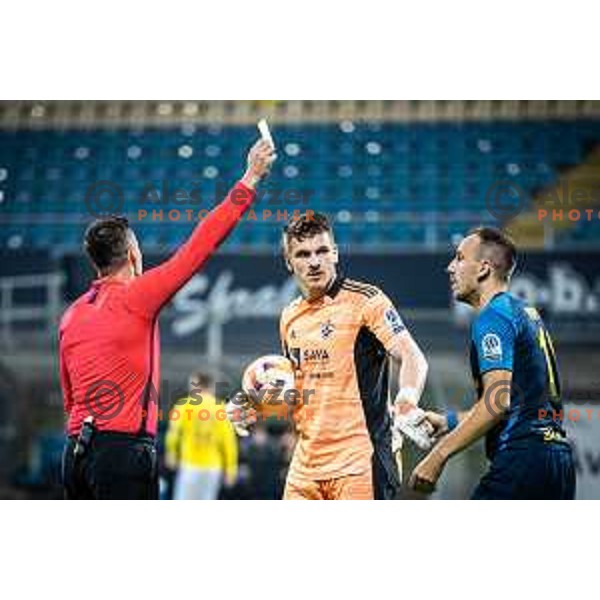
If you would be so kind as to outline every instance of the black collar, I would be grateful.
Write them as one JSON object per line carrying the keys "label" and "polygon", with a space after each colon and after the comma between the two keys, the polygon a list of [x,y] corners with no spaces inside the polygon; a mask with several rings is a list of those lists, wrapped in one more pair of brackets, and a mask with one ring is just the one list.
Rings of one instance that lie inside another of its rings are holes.
{"label": "black collar", "polygon": [[326,296],[330,297],[331,299],[335,298],[341,289],[342,285],[346,278],[338,274],[329,286],[324,294],[313,300],[308,299],[308,298],[303,296],[305,301],[312,304],[321,300]]}
{"label": "black collar", "polygon": [[333,299],[337,296],[342,286],[342,285],[346,278],[342,275],[338,275],[333,282],[329,287],[325,295],[326,295]]}

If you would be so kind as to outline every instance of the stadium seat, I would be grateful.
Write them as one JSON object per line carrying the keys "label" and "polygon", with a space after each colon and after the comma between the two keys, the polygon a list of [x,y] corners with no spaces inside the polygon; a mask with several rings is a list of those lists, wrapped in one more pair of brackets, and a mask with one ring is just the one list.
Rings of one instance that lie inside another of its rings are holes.
{"label": "stadium seat", "polygon": [[[496,181],[512,181],[529,195],[556,183],[560,171],[584,161],[592,140],[600,140],[600,123],[593,121],[537,121],[520,122],[418,123],[351,122],[277,126],[275,134],[280,156],[267,185],[278,190],[301,189],[311,191],[308,208],[333,215],[348,210],[352,220],[338,224],[340,242],[366,246],[381,243],[403,246],[424,243],[426,226],[436,228],[435,237],[442,243],[451,237],[455,228],[444,224],[450,221],[461,224],[488,219],[485,197]],[[162,191],[164,181],[172,191],[199,189],[203,200],[201,207],[187,205],[182,208],[206,208],[214,206],[218,182],[220,189],[231,186],[243,170],[245,154],[256,132],[252,126],[232,126],[151,129],[135,128],[0,131],[0,206],[4,220],[2,243],[18,244],[19,235],[10,224],[14,215],[32,222],[25,230],[35,248],[57,243],[66,248],[78,248],[81,224],[92,219],[85,201],[90,185],[102,180],[111,182],[124,192],[121,212],[127,213],[136,223],[145,246],[176,247],[192,226],[187,220],[163,222],[162,226],[137,219],[141,193],[150,185]],[[278,227],[247,225],[237,230],[224,250],[242,247],[262,247],[276,242]],[[583,222],[564,234],[578,240],[596,236],[596,229]],[[57,228],[45,222],[47,215],[64,215],[65,224]],[[384,227],[379,220],[365,218],[376,213],[392,215]],[[396,218],[405,223],[411,214],[415,225],[395,227]],[[455,215],[468,215],[463,221]]]}

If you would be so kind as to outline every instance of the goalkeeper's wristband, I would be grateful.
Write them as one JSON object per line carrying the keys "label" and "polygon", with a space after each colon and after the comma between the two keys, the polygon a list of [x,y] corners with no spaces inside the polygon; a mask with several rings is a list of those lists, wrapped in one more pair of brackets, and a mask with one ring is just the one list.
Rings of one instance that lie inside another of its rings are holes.
{"label": "goalkeeper's wristband", "polygon": [[402,387],[398,392],[395,399],[395,402],[407,402],[413,405],[413,406],[417,406],[419,399],[419,394],[416,388],[408,387]]}
{"label": "goalkeeper's wristband", "polygon": [[455,429],[458,424],[459,420],[458,419],[458,414],[457,412],[453,410],[449,410],[446,415],[448,432],[449,431],[450,432],[454,429]]}

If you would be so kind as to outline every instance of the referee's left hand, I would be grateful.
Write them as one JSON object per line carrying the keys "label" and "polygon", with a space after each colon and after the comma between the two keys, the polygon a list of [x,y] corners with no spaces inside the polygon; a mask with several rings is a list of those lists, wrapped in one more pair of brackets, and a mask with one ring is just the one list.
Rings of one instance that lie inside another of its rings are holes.
{"label": "referee's left hand", "polygon": [[254,188],[259,181],[268,175],[273,164],[277,157],[274,147],[267,141],[259,139],[249,151],[247,159],[247,169],[241,181],[249,187]]}

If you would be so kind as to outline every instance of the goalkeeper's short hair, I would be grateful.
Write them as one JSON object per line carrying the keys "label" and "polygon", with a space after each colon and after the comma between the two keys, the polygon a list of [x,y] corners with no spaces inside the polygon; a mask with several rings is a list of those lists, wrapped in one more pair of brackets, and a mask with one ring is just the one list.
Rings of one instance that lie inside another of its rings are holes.
{"label": "goalkeeper's short hair", "polygon": [[282,239],[282,243],[284,251],[287,249],[290,239],[294,239],[300,242],[319,234],[324,233],[329,233],[333,239],[333,230],[328,218],[325,214],[308,210],[307,212],[291,219],[284,227]]}

